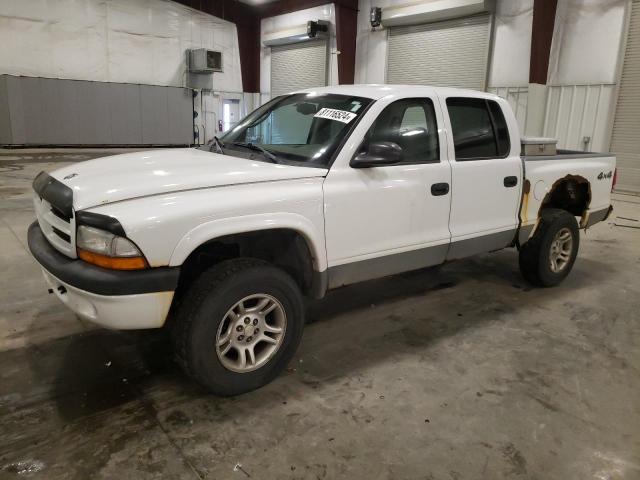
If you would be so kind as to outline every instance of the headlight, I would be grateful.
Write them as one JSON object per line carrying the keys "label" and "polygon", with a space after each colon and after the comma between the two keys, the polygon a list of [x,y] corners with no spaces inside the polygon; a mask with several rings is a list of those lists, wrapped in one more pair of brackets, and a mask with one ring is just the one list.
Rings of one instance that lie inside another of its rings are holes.
{"label": "headlight", "polygon": [[147,268],[148,265],[143,255],[135,244],[129,240],[125,238],[97,228],[85,226],[79,226],[77,230],[76,244],[78,257],[85,261],[105,268],[121,270],[134,270]]}

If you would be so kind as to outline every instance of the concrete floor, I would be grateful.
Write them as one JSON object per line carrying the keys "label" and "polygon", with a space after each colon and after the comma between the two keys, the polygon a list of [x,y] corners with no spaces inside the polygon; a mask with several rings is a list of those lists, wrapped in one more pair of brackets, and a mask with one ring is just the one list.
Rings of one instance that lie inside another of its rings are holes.
{"label": "concrete floor", "polygon": [[72,151],[42,154],[17,150],[0,152],[0,367],[0,478],[126,478],[243,479],[302,478],[431,479],[640,479],[640,221],[640,197],[616,195],[613,218],[582,235],[580,256],[571,275],[559,288],[533,290],[520,278],[516,251],[504,251],[446,265],[438,277],[424,271],[338,290],[321,302],[309,305],[309,321],[300,351],[288,370],[269,386],[238,398],[222,399],[208,395],[184,377],[174,365],[165,338],[156,332],[111,332],[81,322],[47,293],[39,269],[26,251],[26,228],[33,218],[29,182],[40,169],[49,170],[101,153]]}

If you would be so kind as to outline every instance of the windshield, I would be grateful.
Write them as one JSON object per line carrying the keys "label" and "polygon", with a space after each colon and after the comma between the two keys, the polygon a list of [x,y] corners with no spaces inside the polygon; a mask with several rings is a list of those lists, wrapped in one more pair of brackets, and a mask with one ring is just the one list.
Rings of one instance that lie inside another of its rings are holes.
{"label": "windshield", "polygon": [[328,166],[334,151],[372,100],[366,98],[343,95],[311,93],[307,94],[295,94],[276,98],[256,110],[245,118],[234,128],[221,137],[225,154],[233,154],[231,151],[262,150],[261,158],[279,163],[306,164],[310,166]]}

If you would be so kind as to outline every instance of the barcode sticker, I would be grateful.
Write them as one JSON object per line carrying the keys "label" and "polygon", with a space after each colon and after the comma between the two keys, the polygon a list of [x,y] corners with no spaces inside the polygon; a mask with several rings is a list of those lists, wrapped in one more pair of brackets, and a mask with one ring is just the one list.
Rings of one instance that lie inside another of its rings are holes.
{"label": "barcode sticker", "polygon": [[314,115],[314,117],[328,119],[338,121],[346,124],[353,120],[357,115],[354,113],[346,111],[328,108],[322,108],[319,112]]}

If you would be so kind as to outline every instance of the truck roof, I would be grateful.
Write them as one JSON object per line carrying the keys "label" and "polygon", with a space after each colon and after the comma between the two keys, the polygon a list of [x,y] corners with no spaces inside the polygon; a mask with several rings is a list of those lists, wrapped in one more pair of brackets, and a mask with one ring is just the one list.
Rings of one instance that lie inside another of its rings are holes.
{"label": "truck roof", "polygon": [[329,94],[329,93],[364,97],[376,100],[391,95],[414,96],[418,97],[434,95],[445,96],[457,96],[495,99],[500,98],[495,95],[490,93],[475,90],[419,85],[399,85],[377,84],[362,84],[358,85],[339,85],[313,88],[297,91],[292,93],[316,93]]}

